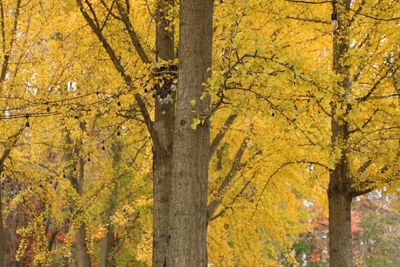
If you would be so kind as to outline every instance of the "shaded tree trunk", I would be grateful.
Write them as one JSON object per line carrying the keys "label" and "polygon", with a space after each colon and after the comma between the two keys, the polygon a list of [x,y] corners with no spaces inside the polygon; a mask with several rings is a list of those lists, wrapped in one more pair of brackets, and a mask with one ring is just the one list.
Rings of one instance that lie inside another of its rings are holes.
{"label": "shaded tree trunk", "polygon": [[77,263],[78,267],[87,267],[91,266],[90,258],[87,252],[86,239],[86,230],[84,225],[80,226],[77,232],[76,237],[77,247],[76,245],[77,253]]}
{"label": "shaded tree trunk", "polygon": [[[3,194],[2,185],[0,185],[0,267],[7,266],[6,253],[7,250],[9,246],[8,245],[9,240],[5,226],[7,224],[7,220],[4,220],[3,213]],[[8,157],[11,152],[11,149],[6,149],[0,159],[0,175],[3,173],[4,169],[4,163],[5,161]],[[17,142],[17,138],[14,139],[13,146]],[[17,133],[16,138],[22,131],[21,129],[19,133]],[[2,183],[5,181],[1,181]]]}
{"label": "shaded tree trunk", "polygon": [[[153,153],[153,194],[154,198],[153,215],[153,250],[152,267],[161,267],[165,264],[168,247],[169,230],[168,223],[170,204],[171,179],[172,171],[172,155],[173,135],[175,111],[173,101],[168,103],[162,103],[156,99],[155,102],[155,113],[154,126],[158,134],[162,147],[167,151],[159,151],[155,146]],[[169,22],[167,18],[168,13],[174,4],[174,0],[159,0],[157,6],[156,23],[157,21],[156,34],[156,47],[157,59],[168,61],[175,59],[174,50],[174,33]],[[173,75],[163,85],[159,85],[157,89],[166,91],[171,90]]]}
{"label": "shaded tree trunk", "polygon": [[[90,257],[88,251],[86,239],[86,230],[85,225],[83,222],[82,224],[79,228],[76,235],[77,249],[77,259],[78,267],[89,267],[91,266],[91,262]],[[81,156],[79,159],[79,176],[78,189],[78,193],[81,197],[83,195],[84,177],[84,160]],[[79,150],[78,148],[77,154],[79,154]]]}
{"label": "shaded tree trunk", "polygon": [[[333,69],[336,75],[341,75],[342,79],[333,85],[333,98],[331,112],[331,136],[332,156],[335,162],[334,168],[330,172],[330,179],[328,191],[329,211],[329,245],[330,267],[353,267],[352,242],[351,217],[351,205],[353,197],[351,193],[351,184],[347,154],[349,135],[347,116],[351,109],[351,104],[347,102],[351,92],[350,67],[344,60],[347,54],[349,47],[349,20],[348,9],[350,6],[350,0],[342,0],[344,6],[333,3],[333,19],[337,19],[338,24],[333,33]],[[344,115],[340,112],[344,109]]]}
{"label": "shaded tree trunk", "polygon": [[116,203],[118,194],[118,186],[116,183],[115,187],[111,193],[109,206],[106,210],[105,215],[107,226],[106,230],[107,230],[106,234],[101,243],[100,266],[101,267],[110,267],[115,266],[115,261],[114,256],[112,252],[115,244],[114,232],[114,228],[110,223],[110,219],[114,212],[116,207]]}
{"label": "shaded tree trunk", "polygon": [[[201,97],[204,90],[203,85],[209,76],[209,69],[211,65],[213,0],[182,0],[180,4],[180,28],[178,84],[173,151],[173,175],[171,185],[171,203],[170,222],[171,238],[169,244],[167,263],[168,267],[187,266],[207,266],[206,230],[207,226],[207,205],[208,171],[210,139],[210,123],[208,119],[210,101],[209,97]],[[203,121],[194,130],[191,125],[197,120]],[[194,107],[190,102],[196,101]]]}
{"label": "shaded tree trunk", "polygon": [[[107,232],[101,243],[100,267],[110,267],[115,266],[115,261],[113,253],[113,249],[115,244],[114,231],[114,227],[110,223],[110,217],[114,214],[117,204],[117,200],[119,188],[118,180],[114,180],[115,185],[111,193],[109,200],[109,204],[105,212],[105,218],[107,226]],[[118,179],[116,178],[119,177],[119,169],[121,158],[121,151],[122,147],[120,143],[115,139],[112,146],[113,158],[113,165],[114,179]]]}
{"label": "shaded tree trunk", "polygon": [[[5,260],[6,238],[4,226],[3,215],[2,195],[3,194],[1,186],[0,187],[0,267],[5,267]],[[2,172],[2,167],[0,164],[0,175]]]}
{"label": "shaded tree trunk", "polygon": [[[77,144],[73,144],[73,140],[71,139],[70,132],[65,128],[65,136],[66,148],[63,161],[67,163],[67,165],[64,170],[64,177],[69,180],[79,196],[82,196],[84,192],[83,190],[84,176],[84,159],[79,156],[82,142],[78,141]],[[87,267],[91,266],[91,262],[86,243],[86,231],[84,222],[81,222],[75,236],[76,245],[77,261],[77,267]],[[77,166],[79,172],[78,177],[75,177],[74,172],[77,170]],[[80,123],[80,127],[83,131],[85,128],[84,123]]]}
{"label": "shaded tree trunk", "polygon": [[[115,266],[115,263],[113,255],[111,255],[111,252],[114,246],[115,241],[113,227],[110,225],[108,225],[107,230],[107,232],[101,243],[101,244],[100,267],[110,267]],[[106,210],[106,216],[109,218],[112,214],[111,209]]]}

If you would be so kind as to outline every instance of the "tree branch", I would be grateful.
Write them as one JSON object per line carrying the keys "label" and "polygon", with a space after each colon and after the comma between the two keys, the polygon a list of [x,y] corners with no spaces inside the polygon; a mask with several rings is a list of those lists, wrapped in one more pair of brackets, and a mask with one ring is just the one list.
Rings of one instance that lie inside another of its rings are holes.
{"label": "tree branch", "polygon": [[[114,5],[117,0],[113,0],[113,1],[110,8],[109,9],[104,21],[101,27],[100,26],[100,31],[102,32],[112,12],[112,10],[114,6]],[[104,2],[104,4],[106,8],[107,10],[107,8],[105,4]]]}
{"label": "tree branch", "polygon": [[210,146],[210,157],[208,158],[212,159],[211,158],[217,149],[219,145],[223,139],[226,133],[234,122],[237,117],[237,115],[235,114],[231,114],[226,120],[223,127],[220,130],[214,138]]}
{"label": "tree branch", "polygon": [[241,161],[245,150],[246,150],[248,142],[249,142],[249,136],[246,136],[243,140],[238,150],[237,151],[232,164],[231,168],[228,173],[225,177],[220,186],[218,190],[217,195],[215,199],[211,201],[207,208],[208,219],[210,220],[213,216],[216,211],[221,204],[223,198],[228,190],[228,186],[229,186],[233,179],[242,168]]}
{"label": "tree branch", "polygon": [[[340,1],[338,2],[334,2],[337,4],[356,14],[363,16],[370,19],[382,21],[393,21],[400,20],[400,17],[386,18],[381,18],[377,17],[364,13],[358,10],[355,10],[347,6],[341,2]],[[334,1],[330,0],[326,1],[313,1],[295,0],[286,0],[287,2],[291,2],[301,4],[313,4],[317,5],[324,4],[330,4]]]}
{"label": "tree branch", "polygon": [[127,12],[118,0],[117,0],[116,5],[117,3],[117,8],[124,24],[129,36],[131,40],[132,45],[134,46],[137,52],[143,63],[147,64],[150,63],[149,59],[144,50],[137,35],[129,18],[129,14]]}
{"label": "tree branch", "polygon": [[17,143],[19,136],[23,131],[25,128],[26,127],[22,127],[13,135],[8,139],[11,139],[11,145],[7,147],[6,148],[3,154],[0,159],[0,172],[3,171],[4,163],[4,161],[8,158],[12,148]]}

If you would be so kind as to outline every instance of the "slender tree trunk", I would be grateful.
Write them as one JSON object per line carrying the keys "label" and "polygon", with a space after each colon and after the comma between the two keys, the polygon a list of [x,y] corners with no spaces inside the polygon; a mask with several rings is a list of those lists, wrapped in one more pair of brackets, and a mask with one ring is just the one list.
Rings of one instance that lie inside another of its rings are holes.
{"label": "slender tree trunk", "polygon": [[18,209],[16,209],[6,222],[8,227],[7,231],[6,240],[8,241],[5,243],[9,245],[6,251],[7,255],[6,254],[5,266],[10,266],[17,267],[21,265],[21,263],[16,260],[16,252],[17,254],[20,239],[19,238],[17,232],[19,221],[20,214]]}
{"label": "slender tree trunk", "polygon": [[[5,267],[5,252],[6,246],[5,241],[6,243],[6,238],[4,226],[3,215],[2,194],[3,194],[1,186],[0,187],[0,267]],[[1,170],[0,171],[0,175],[2,171],[3,170]],[[0,168],[2,169],[2,167],[1,165]]]}
{"label": "slender tree trunk", "polygon": [[[109,200],[109,204],[106,210],[105,214],[105,218],[107,225],[107,232],[101,244],[100,267],[110,267],[115,266],[115,261],[113,253],[113,249],[115,244],[114,232],[114,228],[110,223],[110,219],[115,211],[117,204],[117,200],[119,189],[118,179],[114,181],[115,184],[110,196]],[[113,173],[115,178],[119,176],[120,163],[121,159],[121,151],[122,147],[120,143],[115,139],[112,146],[113,158]]]}
{"label": "slender tree trunk", "polygon": [[[114,237],[113,227],[112,226],[108,226],[107,228],[107,232],[105,236],[102,241],[101,246],[100,267],[110,267],[115,266],[115,262],[113,257],[110,252],[111,252],[115,242]],[[107,212],[106,216],[111,216],[111,211],[110,213],[108,209]]]}
{"label": "slender tree trunk", "polygon": [[77,263],[78,267],[90,267],[91,265],[90,258],[87,252],[86,239],[86,230],[84,225],[83,225],[79,227],[79,228],[76,235],[77,251]]}
{"label": "slender tree trunk", "polygon": [[[203,85],[209,76],[209,70],[211,66],[212,36],[213,0],[181,0],[180,5],[180,26],[178,92],[176,103],[176,111],[173,151],[173,178],[171,184],[171,201],[170,224],[171,236],[168,253],[167,266],[172,267],[202,267],[207,266],[207,249],[206,242],[208,171],[210,139],[210,123],[208,119],[210,101],[209,97],[202,97],[204,90]],[[197,120],[203,121],[194,130],[191,125]],[[192,105],[195,100],[196,105]]]}
{"label": "slender tree trunk", "polygon": [[[64,170],[64,174],[65,178],[69,179],[72,185],[78,194],[82,196],[84,192],[83,188],[84,178],[84,159],[80,155],[80,150],[82,145],[81,141],[74,145],[69,132],[66,128],[65,130],[65,141],[67,146],[64,155],[64,160],[67,164]],[[86,233],[85,224],[81,223],[78,228],[75,237],[76,244],[77,262],[77,267],[90,267],[91,265],[90,257],[88,253],[88,249],[86,243]],[[78,168],[79,173],[78,178],[74,175],[74,171]],[[86,127],[82,122],[80,126],[82,130]],[[78,162],[74,161],[78,158]]]}
{"label": "slender tree trunk", "polygon": [[105,217],[107,222],[107,232],[101,243],[101,244],[100,267],[111,267],[115,266],[115,262],[114,257],[112,253],[114,246],[115,242],[114,235],[114,229],[112,225],[110,223],[110,219],[114,212],[116,207],[116,203],[118,194],[118,185],[115,185],[115,187],[111,193],[109,207],[108,206],[105,213]]}
{"label": "slender tree trunk", "polygon": [[347,157],[347,151],[349,135],[348,128],[347,116],[351,109],[351,105],[348,101],[351,91],[350,67],[345,60],[349,47],[349,19],[348,10],[350,7],[350,0],[340,0],[346,8],[338,4],[333,3],[333,19],[337,19],[338,27],[333,30],[333,69],[336,75],[341,75],[342,79],[333,85],[333,96],[331,114],[331,134],[332,156],[335,163],[333,170],[330,171],[330,180],[328,192],[329,208],[329,245],[330,267],[353,267],[352,242],[351,217],[351,205],[353,196],[351,194],[351,181],[349,175],[349,167]]}
{"label": "slender tree trunk", "polygon": [[[155,147],[153,158],[153,194],[154,198],[153,215],[153,252],[152,267],[160,267],[164,266],[166,259],[168,247],[169,230],[168,223],[170,204],[171,181],[172,169],[172,155],[173,135],[175,110],[172,96],[172,102],[166,103],[161,103],[156,97],[155,104],[155,116],[154,125],[159,136],[159,139],[166,151],[158,151]],[[157,59],[168,61],[175,59],[174,50],[174,32],[167,18],[168,13],[174,4],[174,0],[158,0],[156,19],[157,20],[156,35],[156,47]],[[167,91],[172,89],[172,76],[169,81],[159,86],[159,90]]]}
{"label": "slender tree trunk", "polygon": [[[78,230],[76,235],[77,249],[77,259],[78,267],[89,267],[91,266],[91,262],[90,257],[88,251],[86,239],[86,230],[85,225],[86,224],[82,223]],[[84,184],[84,159],[81,157],[79,157],[79,174],[78,189],[78,193],[81,197],[82,196],[84,192],[83,188]],[[77,149],[77,154],[79,154],[81,150]]]}
{"label": "slender tree trunk", "polygon": [[[2,185],[0,185],[0,267],[4,267],[7,266],[6,252],[8,248],[8,244],[9,240],[5,226],[7,223],[7,219],[4,220],[3,215],[3,194]],[[10,153],[10,149],[7,149],[3,154],[1,157],[0,162],[0,176],[3,172],[4,168],[4,162],[8,157]],[[3,180],[2,183],[4,182]]]}

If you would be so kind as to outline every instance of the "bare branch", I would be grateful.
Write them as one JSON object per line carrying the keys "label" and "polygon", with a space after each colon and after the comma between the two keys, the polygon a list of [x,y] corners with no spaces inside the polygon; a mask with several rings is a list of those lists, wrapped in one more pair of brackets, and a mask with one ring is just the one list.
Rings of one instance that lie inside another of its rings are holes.
{"label": "bare branch", "polygon": [[366,94],[362,97],[357,98],[356,100],[360,102],[366,101],[371,95],[378,87],[382,81],[386,78],[387,78],[391,71],[391,70],[389,67],[386,72],[377,79],[373,85]]}
{"label": "bare branch", "polygon": [[104,21],[101,27],[100,26],[100,31],[102,32],[112,12],[112,10],[114,6],[114,5],[117,0],[113,0],[113,1],[110,8],[109,9]]}
{"label": "bare branch", "polygon": [[21,127],[16,133],[9,138],[11,144],[8,146],[6,148],[3,154],[0,158],[0,172],[4,171],[3,170],[4,165],[4,161],[8,158],[10,153],[11,153],[12,148],[17,142],[21,133],[22,133],[25,128],[26,127]]}
{"label": "bare branch", "polygon": [[307,22],[314,23],[326,24],[330,24],[330,22],[328,21],[315,18],[304,18],[289,16],[286,17],[287,19],[296,20]]}
{"label": "bare branch", "polygon": [[116,2],[118,10],[129,36],[131,40],[132,45],[134,46],[137,52],[143,63],[147,64],[150,63],[149,59],[144,50],[137,35],[129,18],[129,14],[119,1],[117,0],[117,2]]}
{"label": "bare branch", "polygon": [[219,145],[223,139],[226,133],[234,122],[237,117],[237,115],[235,114],[231,114],[226,120],[223,127],[222,127],[213,140],[210,146],[210,157],[208,158],[212,159],[211,158],[217,149]]}
{"label": "bare branch", "polygon": [[278,174],[281,170],[290,165],[297,164],[311,164],[319,166],[325,168],[326,170],[330,170],[331,169],[327,166],[319,162],[313,161],[303,160],[299,160],[297,161],[289,161],[284,163],[276,169],[275,170],[268,178],[263,187],[261,191],[260,196],[257,201],[256,206],[254,210],[252,216],[251,214],[251,219],[252,219],[258,208],[260,200],[261,202],[261,197],[262,197],[269,184],[276,174]]}
{"label": "bare branch", "polygon": [[209,220],[213,217],[214,214],[218,208],[221,204],[223,198],[228,190],[228,188],[231,183],[233,179],[241,169],[243,165],[241,165],[241,161],[244,153],[247,147],[247,145],[249,141],[249,136],[246,136],[243,140],[238,150],[237,151],[232,164],[231,168],[228,173],[225,177],[221,184],[219,188],[215,199],[211,201],[207,208],[207,212]]}
{"label": "bare branch", "polygon": [[[361,10],[355,10],[346,5],[339,1],[340,2],[334,2],[337,4],[356,14],[363,16],[370,19],[382,21],[395,21],[400,20],[400,17],[386,18],[381,18],[377,17],[364,13],[361,12]],[[295,0],[286,0],[287,2],[291,2],[301,4],[312,4],[316,5],[325,4],[330,4],[334,1],[330,0],[326,1],[313,1]]]}

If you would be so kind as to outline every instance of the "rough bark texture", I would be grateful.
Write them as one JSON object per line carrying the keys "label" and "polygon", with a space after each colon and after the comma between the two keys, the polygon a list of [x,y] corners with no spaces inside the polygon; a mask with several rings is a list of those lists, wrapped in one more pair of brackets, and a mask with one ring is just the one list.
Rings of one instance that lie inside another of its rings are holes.
{"label": "rough bark texture", "polygon": [[[161,103],[156,98],[155,109],[155,113],[154,126],[158,134],[162,147],[167,151],[159,151],[155,146],[153,152],[153,194],[154,198],[153,215],[153,252],[152,267],[160,267],[164,266],[168,249],[169,228],[168,223],[170,204],[170,199],[172,167],[172,155],[173,135],[175,111],[173,102],[167,103]],[[168,12],[173,6],[174,0],[158,0],[156,19],[157,19],[156,36],[156,46],[157,58],[167,61],[174,59],[174,31],[165,29],[170,25],[166,18]],[[165,83],[163,88],[159,88],[159,90],[171,90],[172,83]]]}
{"label": "rough bark texture", "polygon": [[[333,68],[335,73],[343,77],[341,81],[333,85],[333,93],[331,125],[331,144],[336,163],[330,173],[330,180],[328,192],[329,208],[329,243],[330,267],[353,267],[352,244],[351,219],[351,204],[352,200],[347,153],[349,135],[348,124],[346,117],[352,108],[347,101],[348,97],[351,93],[351,83],[350,79],[349,66],[345,64],[344,58],[348,52],[349,44],[349,18],[347,9],[340,5],[333,5],[333,13],[337,15],[338,23],[338,28],[333,31]],[[350,0],[343,0],[343,4],[348,8],[350,7]],[[338,114],[337,110],[345,109],[345,114]]]}
{"label": "rough bark texture", "polygon": [[329,240],[330,262],[330,266],[335,267],[348,267],[353,266],[352,247],[351,217],[351,209],[352,197],[333,191],[329,196]]}
{"label": "rough bark texture", "polygon": [[[182,0],[180,4],[180,32],[179,53],[178,90],[176,102],[176,111],[173,151],[173,176],[171,184],[171,201],[170,224],[171,236],[168,253],[167,266],[172,267],[186,267],[207,266],[206,230],[207,226],[207,198],[210,131],[210,123],[208,119],[210,101],[208,97],[200,99],[204,89],[203,85],[209,76],[208,70],[211,66],[213,0]],[[195,117],[204,122],[196,126],[195,130],[190,127]],[[196,104],[193,108],[191,100],[196,100]]]}

